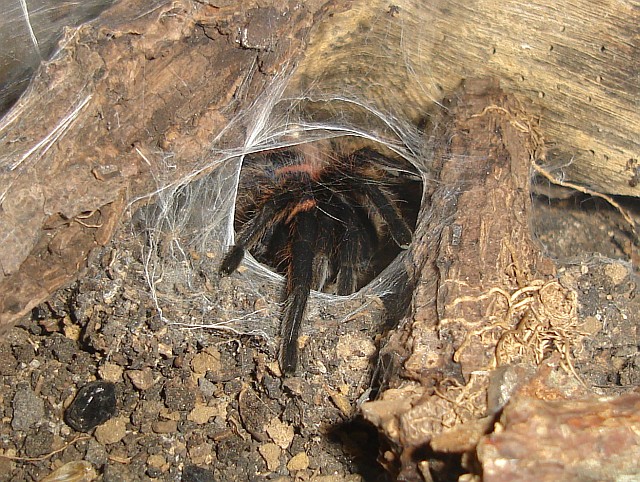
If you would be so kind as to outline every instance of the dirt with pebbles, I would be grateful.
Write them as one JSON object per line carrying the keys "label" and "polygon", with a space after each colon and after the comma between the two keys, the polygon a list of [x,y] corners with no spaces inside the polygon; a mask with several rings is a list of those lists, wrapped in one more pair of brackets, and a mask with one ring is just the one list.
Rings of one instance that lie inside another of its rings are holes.
{"label": "dirt with pebbles", "polygon": [[[204,481],[221,480],[304,480],[337,481],[386,480],[378,462],[378,434],[358,417],[358,403],[374,395],[371,390],[375,356],[383,331],[376,311],[340,324],[341,315],[325,305],[318,313],[323,336],[309,336],[298,377],[280,378],[273,342],[256,336],[232,335],[169,325],[161,322],[145,282],[139,238],[129,230],[124,230],[98,255],[82,278],[33,311],[32,316],[5,333],[0,355],[0,480],[48,480],[63,473],[61,480],[92,480],[115,481],[158,480]],[[589,334],[575,360],[576,370],[589,385],[620,394],[639,385],[638,316],[637,276],[629,264],[611,259],[628,257],[614,213],[603,206],[588,212],[581,205],[543,201],[536,210],[538,236],[556,258],[572,259],[562,265],[560,276],[570,276],[579,293],[582,329]],[[97,380],[114,383],[116,406],[115,415],[87,433],[74,431],[65,416],[81,388]],[[245,296],[233,280],[217,285],[217,298],[229,302]],[[608,256],[587,254],[600,251]]]}

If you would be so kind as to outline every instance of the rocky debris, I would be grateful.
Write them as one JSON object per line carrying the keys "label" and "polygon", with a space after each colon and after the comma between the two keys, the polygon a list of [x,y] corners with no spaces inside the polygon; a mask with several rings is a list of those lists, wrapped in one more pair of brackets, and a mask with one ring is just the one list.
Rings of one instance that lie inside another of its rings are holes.
{"label": "rocky debris", "polygon": [[108,420],[96,428],[95,437],[98,442],[103,445],[114,444],[121,441],[126,436],[126,425],[128,421],[127,417],[116,417]]}
{"label": "rocky debris", "polygon": [[184,469],[182,475],[182,482],[212,482],[215,480],[212,472],[206,469],[193,465],[187,465]]}
{"label": "rocky debris", "polygon": [[[7,331],[0,347],[0,416],[8,423],[0,424],[0,482],[43,479],[71,462],[85,461],[104,482],[150,480],[201,482],[209,481],[286,480],[350,481],[381,480],[383,470],[378,464],[378,433],[356,417],[372,389],[370,372],[365,373],[365,358],[375,359],[375,349],[383,335],[375,331],[375,316],[362,309],[361,316],[339,323],[345,315],[332,306],[321,306],[317,320],[307,327],[316,331],[308,340],[299,375],[281,379],[271,343],[261,338],[202,330],[183,329],[160,319],[145,289],[144,267],[135,254],[141,242],[125,232],[104,252],[127,261],[127,283],[138,288],[121,289],[105,302],[104,293],[113,287],[115,271],[92,267],[84,278],[38,309],[37,317]],[[581,330],[590,333],[582,351],[575,354],[575,368],[586,383],[608,393],[628,392],[637,379],[637,302],[637,283],[629,266],[611,260],[596,262],[590,256],[559,273],[579,290]],[[66,411],[83,387],[113,383],[118,413],[88,434],[80,434],[63,422]],[[491,431],[493,418],[486,425],[463,426],[463,431],[433,440],[433,446],[444,453],[455,453]],[[500,378],[491,407],[500,408],[532,375],[511,370]],[[244,292],[231,282],[228,286],[208,293],[218,305],[233,304]],[[177,308],[164,310],[165,319],[178,319],[186,314]],[[357,299],[348,313],[362,305]],[[517,429],[505,422],[506,432]],[[407,420],[408,427],[421,419]],[[573,374],[561,383],[566,387]],[[486,451],[487,465],[493,460]]]}
{"label": "rocky debris", "polygon": [[30,387],[22,385],[15,393],[12,403],[13,413],[13,417],[11,423],[13,429],[19,431],[24,431],[33,427],[41,422],[45,414],[44,407],[44,400],[36,395]]}

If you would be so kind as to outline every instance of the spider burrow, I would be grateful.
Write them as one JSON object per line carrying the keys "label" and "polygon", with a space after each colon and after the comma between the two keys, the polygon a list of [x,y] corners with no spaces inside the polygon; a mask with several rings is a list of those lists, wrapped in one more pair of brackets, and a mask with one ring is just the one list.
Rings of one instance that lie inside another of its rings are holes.
{"label": "spider burrow", "polygon": [[264,152],[247,158],[241,175],[236,213],[236,241],[223,258],[220,268],[221,275],[229,275],[238,268],[247,250],[259,261],[274,268],[285,276],[284,303],[280,333],[282,338],[279,359],[283,374],[295,373],[298,356],[298,337],[311,289],[342,295],[354,293],[369,282],[402,250],[410,245],[418,209],[406,207],[416,198],[407,195],[421,190],[421,183],[415,170],[407,163],[386,157],[371,148],[363,148],[346,154],[331,141],[318,141],[289,148]]}

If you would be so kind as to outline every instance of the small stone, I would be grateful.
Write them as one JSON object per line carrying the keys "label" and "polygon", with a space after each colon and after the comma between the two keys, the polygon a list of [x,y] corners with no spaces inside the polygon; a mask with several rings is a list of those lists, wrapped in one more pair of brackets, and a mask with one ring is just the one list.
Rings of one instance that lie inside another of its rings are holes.
{"label": "small stone", "polygon": [[188,465],[184,467],[182,475],[182,482],[214,482],[215,480],[212,472],[204,468],[193,465]]}
{"label": "small stone", "polygon": [[168,420],[164,421],[156,421],[152,423],[152,429],[154,433],[161,434],[173,433],[177,432],[178,424],[177,420]]}
{"label": "small stone", "polygon": [[585,334],[589,336],[594,336],[601,331],[603,325],[601,321],[597,320],[594,316],[587,316],[584,320],[580,327],[580,331]]}
{"label": "small stone", "polygon": [[143,391],[147,390],[153,386],[155,382],[153,376],[153,372],[150,367],[146,367],[141,370],[127,370],[127,375],[135,387],[139,390]]}
{"label": "small stone", "polygon": [[83,432],[87,432],[110,419],[116,412],[116,408],[115,385],[111,382],[97,381],[86,385],[79,390],[75,398],[67,410],[65,415],[66,423],[77,431]]}
{"label": "small stone", "polygon": [[337,359],[342,361],[348,370],[357,371],[364,370],[369,364],[376,351],[376,347],[372,340],[362,334],[351,334],[353,335],[344,336],[339,339],[336,348]]}
{"label": "small stone", "polygon": [[185,383],[178,379],[174,379],[167,382],[164,388],[164,395],[165,405],[170,409],[174,411],[191,411],[195,406],[197,388]]}
{"label": "small stone", "polygon": [[346,418],[352,415],[353,409],[350,400],[341,393],[330,389],[329,394],[331,399],[334,404],[341,412]]}
{"label": "small stone", "polygon": [[179,411],[172,411],[165,407],[161,407],[159,411],[159,416],[164,419],[173,421],[177,421],[181,420],[181,415]]}
{"label": "small stone", "polygon": [[279,460],[282,453],[282,449],[277,445],[273,443],[268,443],[261,446],[257,449],[265,461],[268,470],[273,472],[277,470],[280,465],[280,461]]}
{"label": "small stone", "polygon": [[121,456],[122,462],[111,461],[110,463],[106,464],[101,475],[101,480],[105,482],[119,482],[140,480],[140,474],[133,475],[133,470],[135,470],[124,462],[127,457]]}
{"label": "small stone", "polygon": [[87,442],[87,448],[86,452],[84,456],[84,460],[92,464],[92,465],[100,467],[107,463],[109,459],[105,446],[99,443],[96,440],[92,439]]}
{"label": "small stone", "polygon": [[27,457],[40,457],[51,452],[54,441],[54,435],[45,426],[41,425],[35,433],[31,432],[29,437],[28,435],[24,441],[23,450]]}
{"label": "small stone", "polygon": [[122,379],[122,375],[124,370],[122,366],[112,363],[107,362],[99,368],[98,372],[102,380],[114,383],[120,382]]}
{"label": "small stone", "polygon": [[150,479],[157,479],[162,476],[162,471],[159,467],[148,466],[146,472],[146,476],[147,474]]}
{"label": "small stone", "polygon": [[215,392],[217,388],[215,384],[203,377],[198,379],[198,384],[201,394],[207,398],[211,398]]}
{"label": "small stone", "polygon": [[17,390],[12,401],[13,413],[13,418],[11,424],[13,429],[23,431],[28,429],[35,425],[43,419],[45,414],[44,407],[44,400],[37,396],[30,387],[26,386]]}
{"label": "small stone", "polygon": [[82,333],[82,329],[80,326],[73,324],[64,324],[63,330],[65,337],[75,342],[79,341]]}
{"label": "small stone", "polygon": [[45,339],[44,344],[47,353],[49,353],[62,363],[67,364],[72,361],[77,350],[77,344],[72,340],[58,333],[54,333],[50,338]]}
{"label": "small stone", "polygon": [[155,455],[150,455],[147,460],[147,464],[150,466],[154,467],[161,468],[166,464],[166,461],[164,457],[160,454],[153,454]]}
{"label": "small stone", "polygon": [[191,461],[196,464],[210,464],[213,460],[213,455],[214,451],[212,446],[208,443],[204,443],[202,444],[190,447],[188,453]]}
{"label": "small stone", "polygon": [[290,459],[287,465],[287,469],[291,472],[294,472],[302,470],[306,470],[309,466],[309,458],[305,452],[300,452]]}
{"label": "small stone", "polygon": [[187,419],[201,425],[208,423],[209,419],[216,416],[226,416],[226,410],[221,410],[221,407],[217,406],[196,405],[196,407],[188,414]]}
{"label": "small stone", "polygon": [[173,356],[173,351],[171,346],[166,344],[160,343],[158,343],[158,353],[162,356],[166,358]]}
{"label": "small stone", "polygon": [[294,431],[293,427],[282,422],[277,418],[273,418],[265,428],[267,433],[274,443],[276,443],[280,448],[285,449],[289,447],[294,437]]}
{"label": "small stone", "polygon": [[123,416],[111,419],[96,428],[95,437],[98,442],[104,445],[116,443],[122,440],[126,434],[126,428],[127,418]]}
{"label": "small stone", "polygon": [[192,371],[196,374],[203,375],[208,371],[216,373],[221,371],[220,353],[211,347],[209,347],[204,351],[195,355],[191,362]]}
{"label": "small stone", "polygon": [[304,392],[306,387],[308,388],[304,381],[299,377],[290,377],[286,379],[283,383],[284,387],[290,391],[295,395],[301,396]]}
{"label": "small stone", "polygon": [[606,276],[610,278],[611,282],[615,285],[618,285],[622,283],[629,273],[626,267],[619,263],[612,263],[604,266],[604,272]]}

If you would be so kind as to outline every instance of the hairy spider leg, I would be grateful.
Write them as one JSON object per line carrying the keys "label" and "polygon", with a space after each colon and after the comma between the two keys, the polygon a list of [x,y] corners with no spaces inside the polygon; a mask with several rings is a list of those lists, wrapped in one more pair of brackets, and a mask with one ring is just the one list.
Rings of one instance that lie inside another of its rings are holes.
{"label": "hairy spider leg", "polygon": [[234,272],[239,266],[244,256],[247,249],[252,249],[261,239],[269,228],[275,222],[279,222],[286,213],[282,213],[282,207],[290,203],[293,196],[291,192],[284,192],[268,199],[252,218],[246,223],[238,234],[238,238],[235,244],[224,257],[219,270],[221,274],[228,275]]}
{"label": "hairy spider leg", "polygon": [[374,206],[389,228],[389,232],[394,241],[400,248],[404,249],[408,248],[411,242],[412,236],[411,230],[403,218],[398,209],[390,199],[388,194],[383,191],[379,186],[363,178],[362,187],[365,194],[372,202]]}
{"label": "hairy spider leg", "polygon": [[366,270],[377,241],[377,234],[365,209],[359,205],[353,205],[351,201],[345,198],[336,206],[339,210],[335,216],[340,218],[340,230],[337,241],[340,248],[335,254],[334,261],[336,276],[336,292],[340,295],[347,295],[356,291],[358,287],[358,281],[362,272]]}
{"label": "hairy spider leg", "polygon": [[300,202],[299,206],[306,202],[306,206],[297,211],[294,207],[295,216],[291,218],[291,236],[290,259],[287,276],[285,308],[281,328],[282,344],[280,354],[280,363],[284,374],[293,374],[296,370],[298,354],[297,345],[300,328],[304,315],[313,280],[313,268],[318,231],[317,212],[313,203],[307,203],[313,199],[308,198]]}
{"label": "hairy spider leg", "polygon": [[[412,238],[412,234],[410,229],[401,214],[398,208],[392,200],[391,194],[376,184],[372,177],[359,175],[359,180],[365,194],[372,202],[374,206],[389,228],[390,235],[394,241],[400,248],[404,249],[408,248]],[[367,148],[363,148],[353,155],[350,162],[357,163],[367,163],[373,161],[377,164],[384,167],[393,168],[389,159],[374,150]]]}

